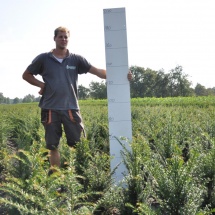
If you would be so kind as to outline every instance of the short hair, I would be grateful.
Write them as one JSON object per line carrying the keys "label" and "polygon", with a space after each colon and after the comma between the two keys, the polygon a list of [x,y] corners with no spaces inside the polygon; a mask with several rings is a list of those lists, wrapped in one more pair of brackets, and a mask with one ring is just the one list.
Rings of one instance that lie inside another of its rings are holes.
{"label": "short hair", "polygon": [[70,32],[69,29],[68,29],[65,27],[59,26],[61,27],[56,28],[54,31],[54,37],[56,37],[57,36],[59,32],[64,32],[68,33],[69,37],[70,36]]}

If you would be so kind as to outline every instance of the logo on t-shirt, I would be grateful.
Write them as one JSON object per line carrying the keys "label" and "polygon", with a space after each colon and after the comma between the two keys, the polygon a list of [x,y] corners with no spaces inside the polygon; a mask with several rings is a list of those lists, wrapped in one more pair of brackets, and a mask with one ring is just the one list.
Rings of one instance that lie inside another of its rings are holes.
{"label": "logo on t-shirt", "polygon": [[71,66],[67,65],[66,68],[67,69],[76,69],[76,66]]}

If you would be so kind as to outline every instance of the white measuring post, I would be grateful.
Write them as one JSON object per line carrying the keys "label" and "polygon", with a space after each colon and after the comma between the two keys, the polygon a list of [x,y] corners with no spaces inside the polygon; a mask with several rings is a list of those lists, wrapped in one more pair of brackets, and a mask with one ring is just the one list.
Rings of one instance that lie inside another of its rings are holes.
{"label": "white measuring post", "polygon": [[[127,75],[129,70],[128,59],[127,40],[126,23],[126,19],[125,8],[112,8],[103,10],[104,22],[105,46],[106,61],[107,81],[108,110],[109,129],[110,149],[110,154],[113,158],[111,161],[111,170],[113,170],[117,167],[115,172],[114,177],[116,183],[121,181],[126,173],[126,168],[122,161],[121,150],[122,152],[123,148],[119,142],[120,141],[126,148],[130,150],[129,144],[132,139],[131,107],[130,102],[130,84],[127,78]],[[120,139],[124,137],[124,140]]]}

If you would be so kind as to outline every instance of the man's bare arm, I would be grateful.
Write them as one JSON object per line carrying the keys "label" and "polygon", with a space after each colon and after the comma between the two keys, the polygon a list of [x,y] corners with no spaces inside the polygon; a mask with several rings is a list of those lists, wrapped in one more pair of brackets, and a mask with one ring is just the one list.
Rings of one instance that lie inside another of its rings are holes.
{"label": "man's bare arm", "polygon": [[[106,70],[102,69],[99,69],[95,67],[91,66],[90,71],[89,69],[89,73],[93,74],[103,79],[106,79]],[[128,80],[131,81],[132,79],[132,74],[130,70],[127,75]]]}
{"label": "man's bare arm", "polygon": [[45,84],[46,83],[42,82],[34,77],[34,75],[27,70],[23,73],[22,77],[24,80],[31,84],[40,88],[39,94],[42,95],[44,90]]}
{"label": "man's bare arm", "polygon": [[89,71],[89,73],[93,74],[99,77],[99,78],[106,79],[106,70],[102,69],[99,69],[93,66],[92,65]]}

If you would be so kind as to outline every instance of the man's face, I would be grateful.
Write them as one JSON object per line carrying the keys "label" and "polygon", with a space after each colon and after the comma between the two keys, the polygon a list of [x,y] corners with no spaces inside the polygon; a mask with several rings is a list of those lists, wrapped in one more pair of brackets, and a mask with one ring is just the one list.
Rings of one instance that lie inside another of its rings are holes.
{"label": "man's face", "polygon": [[56,48],[64,49],[67,48],[68,43],[69,39],[69,34],[65,32],[59,32],[55,38],[54,36],[54,39],[56,43]]}

